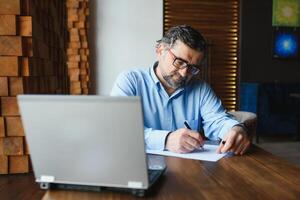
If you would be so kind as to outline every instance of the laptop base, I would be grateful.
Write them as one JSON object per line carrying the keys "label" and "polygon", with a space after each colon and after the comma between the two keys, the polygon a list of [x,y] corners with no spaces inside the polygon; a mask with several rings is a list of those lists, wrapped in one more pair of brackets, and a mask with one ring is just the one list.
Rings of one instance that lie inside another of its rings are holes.
{"label": "laptop base", "polygon": [[68,184],[52,183],[40,183],[40,188],[46,190],[52,189],[57,190],[72,190],[79,191],[96,192],[109,191],[126,192],[130,193],[135,196],[138,197],[144,197],[146,193],[146,190],[142,189],[121,188],[104,187],[100,186],[95,186],[77,185]]}
{"label": "laptop base", "polygon": [[148,189],[143,189],[123,188],[108,187],[98,186],[78,185],[74,184],[64,184],[58,183],[40,182],[40,188],[46,190],[51,189],[68,190],[85,191],[94,192],[109,191],[124,192],[128,192],[137,197],[143,197],[147,194],[146,193],[157,180],[159,179],[166,169],[165,167],[164,169],[160,170],[154,170],[148,169],[148,173],[150,186]]}

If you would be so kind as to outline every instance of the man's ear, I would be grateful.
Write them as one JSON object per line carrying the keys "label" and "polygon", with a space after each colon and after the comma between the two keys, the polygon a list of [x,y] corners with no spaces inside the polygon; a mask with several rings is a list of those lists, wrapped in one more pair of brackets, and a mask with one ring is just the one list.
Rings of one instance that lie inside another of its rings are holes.
{"label": "man's ear", "polygon": [[165,45],[161,44],[160,44],[156,47],[156,51],[157,55],[162,55],[163,52],[165,48]]}

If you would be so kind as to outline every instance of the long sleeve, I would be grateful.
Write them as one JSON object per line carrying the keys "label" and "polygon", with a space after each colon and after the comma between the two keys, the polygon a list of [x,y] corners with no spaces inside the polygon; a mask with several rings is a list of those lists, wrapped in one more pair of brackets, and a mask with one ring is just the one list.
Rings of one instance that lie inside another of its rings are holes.
{"label": "long sleeve", "polygon": [[204,95],[201,102],[200,103],[201,115],[203,119],[203,128],[206,135],[208,138],[216,140],[220,138],[222,139],[227,132],[235,125],[239,123],[239,122],[231,118],[226,112],[226,111],[222,105],[221,100],[219,99],[208,85],[205,85],[207,86],[203,88],[202,94]]}
{"label": "long sleeve", "polygon": [[162,150],[165,148],[165,141],[167,134],[171,131],[161,130],[154,130],[151,128],[144,127],[145,138],[145,142],[146,142],[147,149]]}

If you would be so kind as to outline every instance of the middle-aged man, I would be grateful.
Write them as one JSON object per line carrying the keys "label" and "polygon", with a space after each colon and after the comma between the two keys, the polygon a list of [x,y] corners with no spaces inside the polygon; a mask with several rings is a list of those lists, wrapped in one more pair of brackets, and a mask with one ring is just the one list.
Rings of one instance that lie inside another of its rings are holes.
{"label": "middle-aged man", "polygon": [[[222,140],[219,145],[217,152],[222,153],[230,151],[238,155],[244,154],[251,144],[250,136],[247,135],[246,128],[227,114],[220,100],[208,85],[203,81],[194,79],[195,75],[199,74],[201,61],[203,61],[205,55],[206,45],[205,39],[198,31],[191,27],[186,25],[179,25],[171,28],[157,44],[156,48],[157,62],[147,70],[138,69],[121,73],[118,77],[111,92],[111,96],[139,96],[141,97],[144,114],[144,122],[145,142],[148,149],[167,150],[179,153],[186,153],[198,148],[204,144],[204,136],[198,133],[203,129],[206,137],[211,140]],[[184,126],[185,120],[189,125]]]}

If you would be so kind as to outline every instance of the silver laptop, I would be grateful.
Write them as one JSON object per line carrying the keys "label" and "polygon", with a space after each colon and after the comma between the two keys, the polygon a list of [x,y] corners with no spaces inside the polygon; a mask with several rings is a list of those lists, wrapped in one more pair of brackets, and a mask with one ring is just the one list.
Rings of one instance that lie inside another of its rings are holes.
{"label": "silver laptop", "polygon": [[119,188],[126,189],[139,196],[143,196],[145,191],[155,182],[164,171],[166,166],[162,157],[156,157],[148,158],[145,152],[144,135],[143,116],[141,104],[139,97],[112,97],[90,96],[50,95],[18,95],[18,100],[21,116],[30,153],[35,177],[36,181],[40,183],[41,188],[46,189],[52,188],[75,189],[100,190],[104,188]]}

